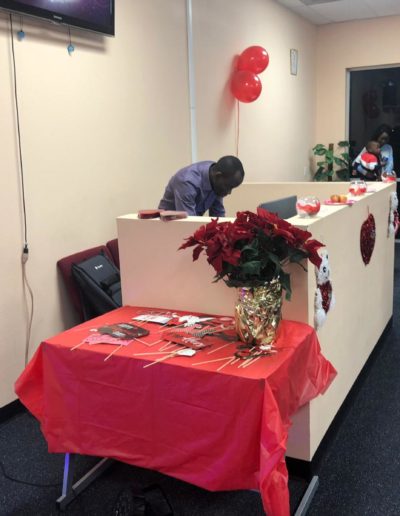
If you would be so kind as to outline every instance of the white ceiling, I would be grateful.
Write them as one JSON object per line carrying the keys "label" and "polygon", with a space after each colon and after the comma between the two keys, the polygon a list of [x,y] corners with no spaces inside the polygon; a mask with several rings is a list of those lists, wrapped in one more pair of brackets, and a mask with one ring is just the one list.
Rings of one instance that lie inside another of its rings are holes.
{"label": "white ceiling", "polygon": [[396,15],[400,15],[400,0],[276,0],[277,2],[286,7],[317,25],[331,23]]}

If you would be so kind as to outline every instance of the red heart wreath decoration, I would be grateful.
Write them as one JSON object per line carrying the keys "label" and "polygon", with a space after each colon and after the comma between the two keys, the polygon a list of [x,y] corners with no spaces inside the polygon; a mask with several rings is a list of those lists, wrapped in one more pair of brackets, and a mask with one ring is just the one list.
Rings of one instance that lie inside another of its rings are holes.
{"label": "red heart wreath decoration", "polygon": [[365,264],[365,265],[369,264],[373,251],[375,245],[376,233],[376,226],[374,216],[370,213],[368,217],[364,222],[361,227],[360,238],[360,246],[362,258]]}

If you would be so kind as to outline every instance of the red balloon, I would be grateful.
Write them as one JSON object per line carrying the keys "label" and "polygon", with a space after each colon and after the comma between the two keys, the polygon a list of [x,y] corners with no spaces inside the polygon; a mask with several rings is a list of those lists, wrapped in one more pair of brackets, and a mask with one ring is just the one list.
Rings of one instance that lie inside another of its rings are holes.
{"label": "red balloon", "polygon": [[263,47],[259,46],[251,46],[244,50],[240,56],[239,56],[237,69],[240,71],[249,71],[258,74],[264,71],[267,67],[269,63],[269,56],[267,52]]}
{"label": "red balloon", "polygon": [[231,84],[231,90],[236,99],[242,102],[249,103],[255,101],[259,96],[261,92],[262,88],[262,84],[260,78],[254,73],[247,71],[235,71],[232,77]]}

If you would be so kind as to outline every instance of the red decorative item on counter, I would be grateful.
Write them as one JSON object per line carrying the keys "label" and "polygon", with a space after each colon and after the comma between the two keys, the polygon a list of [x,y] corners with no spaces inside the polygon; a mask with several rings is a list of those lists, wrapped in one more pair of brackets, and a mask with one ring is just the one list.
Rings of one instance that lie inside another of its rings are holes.
{"label": "red decorative item on counter", "polygon": [[365,264],[368,265],[369,263],[374,249],[376,237],[376,227],[374,215],[370,214],[369,215],[365,222],[361,225],[360,240],[360,246],[362,258]]}
{"label": "red decorative item on counter", "polygon": [[333,201],[330,199],[324,201],[324,204],[327,205],[335,206],[344,205],[352,206],[356,201],[352,200],[343,201],[343,202],[338,201],[338,202]]}
{"label": "red decorative item on counter", "polygon": [[353,195],[353,196],[357,196],[365,194],[367,191],[367,186],[364,180],[352,180],[350,184],[349,191],[349,193]]}
{"label": "red decorative item on counter", "polygon": [[314,196],[306,196],[308,197],[299,198],[296,204],[297,214],[301,217],[310,217],[316,215],[320,210],[320,202],[318,198]]}
{"label": "red decorative item on counter", "polygon": [[386,172],[382,173],[382,182],[387,183],[395,182],[397,179],[396,175],[394,172],[390,173],[384,173]]}
{"label": "red decorative item on counter", "polygon": [[187,218],[188,214],[184,211],[164,210],[162,210],[160,214],[160,219],[163,221],[169,221]]}
{"label": "red decorative item on counter", "polygon": [[359,185],[359,190],[361,194],[362,195],[366,193],[367,191],[367,186],[365,182],[363,180],[360,186]]}
{"label": "red decorative item on counter", "polygon": [[159,218],[162,210],[156,209],[144,209],[138,211],[138,218],[143,219],[148,219]]}

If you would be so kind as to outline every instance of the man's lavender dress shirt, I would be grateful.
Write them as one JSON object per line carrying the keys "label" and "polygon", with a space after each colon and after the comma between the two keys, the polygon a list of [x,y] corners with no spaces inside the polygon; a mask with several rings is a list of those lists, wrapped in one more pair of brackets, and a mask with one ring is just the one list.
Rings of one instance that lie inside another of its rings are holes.
{"label": "man's lavender dress shirt", "polygon": [[180,170],[170,179],[165,190],[164,195],[159,204],[158,209],[184,211],[191,215],[196,215],[201,216],[208,210],[210,216],[225,216],[225,210],[223,205],[222,198],[217,196],[212,189],[209,176],[209,170],[214,161],[204,161],[195,163]]}

